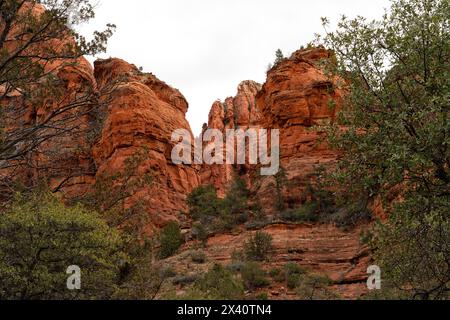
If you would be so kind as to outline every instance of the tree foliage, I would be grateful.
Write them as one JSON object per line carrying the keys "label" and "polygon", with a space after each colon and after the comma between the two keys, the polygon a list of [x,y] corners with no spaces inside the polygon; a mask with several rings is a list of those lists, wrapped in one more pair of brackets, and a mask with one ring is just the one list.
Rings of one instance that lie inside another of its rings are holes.
{"label": "tree foliage", "polygon": [[179,224],[176,222],[169,222],[161,231],[159,236],[160,246],[161,244],[160,253],[160,257],[164,259],[169,257],[176,253],[177,250],[179,249],[183,242],[183,238],[181,232]]}
{"label": "tree foliage", "polygon": [[247,222],[249,218],[249,204],[250,192],[247,187],[246,181],[236,174],[234,178],[229,185],[224,199],[220,199],[217,194],[215,187],[213,185],[201,186],[193,190],[187,199],[190,214],[194,220],[202,224],[211,231],[216,232],[227,231],[231,230],[238,225]]}
{"label": "tree foliage", "polygon": [[[118,231],[109,227],[96,213],[87,210],[80,206],[66,207],[57,199],[45,192],[38,192],[27,198],[17,194],[16,199],[2,215],[0,222],[0,299],[24,300],[39,299],[107,299],[115,292],[118,283],[120,266],[128,259],[126,254],[122,250],[122,240]],[[68,276],[66,272],[67,268],[73,264],[81,268],[81,290],[69,291],[66,285]]]}
{"label": "tree foliage", "polygon": [[202,293],[203,298],[209,299],[230,300],[236,300],[243,299],[244,295],[244,290],[242,282],[220,264],[214,264],[210,269],[201,279],[196,282],[195,287],[198,290]]}
{"label": "tree foliage", "polygon": [[276,58],[274,64],[276,66],[285,58],[283,53],[281,49],[277,49],[277,50],[275,54]]}
{"label": "tree foliage", "polygon": [[[95,15],[94,8],[89,0],[2,0],[0,4],[0,164],[0,168],[23,166],[39,169],[40,174],[49,166],[55,171],[58,164],[57,158],[59,150],[55,150],[47,146],[46,150],[54,160],[51,165],[44,165],[33,159],[32,153],[43,153],[42,145],[54,143],[58,139],[68,139],[76,137],[73,141],[81,141],[88,138],[92,127],[81,125],[81,120],[97,122],[100,97],[108,95],[110,90],[105,88],[98,92],[85,76],[80,76],[80,82],[69,86],[70,76],[80,71],[80,63],[82,55],[93,55],[105,51],[107,42],[116,26],[109,24],[103,32],[95,31],[91,41],[76,31],[77,25],[90,21]],[[12,185],[7,180],[15,180],[13,176],[3,179],[2,184]],[[75,172],[76,168],[63,168]],[[67,161],[67,151],[65,157],[60,159]],[[77,175],[71,171],[68,175]]]}
{"label": "tree foliage", "polygon": [[258,231],[252,236],[244,243],[244,249],[245,255],[248,260],[255,261],[262,261],[266,260],[269,254],[273,248],[272,242],[273,238],[270,234],[260,231]]}
{"label": "tree foliage", "polygon": [[[324,70],[337,81],[336,86],[347,92],[337,125],[330,131],[332,144],[345,152],[334,177],[349,194],[365,194],[372,200],[379,198],[384,201],[385,209],[392,216],[383,226],[375,231],[373,244],[377,252],[378,261],[382,263],[385,272],[397,286],[409,292],[411,297],[440,298],[449,293],[449,243],[450,171],[450,125],[449,121],[450,101],[450,3],[446,0],[396,0],[380,21],[368,21],[361,17],[352,20],[342,17],[335,32],[328,32],[320,42],[334,51],[337,59],[331,63],[324,63]],[[326,29],[329,22],[325,18],[324,24]]]}

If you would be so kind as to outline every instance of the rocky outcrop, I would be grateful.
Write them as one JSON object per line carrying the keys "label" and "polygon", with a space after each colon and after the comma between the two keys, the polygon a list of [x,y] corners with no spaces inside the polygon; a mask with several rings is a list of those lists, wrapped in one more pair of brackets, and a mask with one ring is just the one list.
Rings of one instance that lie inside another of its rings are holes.
{"label": "rocky outcrop", "polygon": [[[280,149],[281,165],[285,171],[289,182],[289,191],[286,195],[286,201],[295,205],[303,202],[306,196],[305,187],[317,167],[321,166],[330,167],[336,162],[338,155],[336,151],[332,150],[324,141],[325,134],[313,126],[324,124],[334,121],[337,111],[339,110],[343,93],[336,89],[334,83],[325,76],[317,64],[323,59],[332,59],[332,52],[322,48],[314,48],[294,52],[290,58],[283,60],[270,70],[267,75],[267,81],[257,95],[257,105],[262,115],[260,124],[263,128],[280,130]],[[260,190],[263,206],[270,206],[273,195],[270,185],[274,183],[269,178],[262,182]]]}
{"label": "rocky outcrop", "polygon": [[[217,129],[224,133],[229,129],[247,129],[253,127],[258,127],[261,120],[261,114],[256,104],[256,96],[261,87],[261,85],[253,81],[244,81],[239,84],[236,96],[227,98],[224,102],[216,101],[213,105],[209,114],[208,124],[204,126],[203,133],[208,129]],[[203,165],[201,172],[201,180],[203,184],[211,184],[215,186],[220,196],[224,195],[227,185],[233,178],[234,173],[238,168],[233,165]],[[245,165],[242,169],[246,171]]]}
{"label": "rocky outcrop", "polygon": [[[262,264],[263,269],[268,272],[274,268],[282,268],[286,263],[293,262],[311,272],[328,276],[332,281],[331,290],[343,299],[356,299],[368,293],[366,282],[368,277],[366,272],[367,268],[372,262],[368,248],[360,243],[359,239],[363,228],[358,228],[345,232],[331,225],[285,224],[274,224],[261,229],[273,237],[273,249],[268,260]],[[220,263],[226,265],[233,263],[232,257],[234,253],[243,249],[243,243],[256,231],[244,230],[239,233],[217,235],[209,238],[208,243],[204,250],[207,258],[207,264],[197,265],[190,263],[189,248],[195,247],[193,243],[187,243],[182,253],[166,261],[180,274],[187,275],[203,274],[215,263]],[[278,284],[271,280],[270,286],[261,290],[269,293],[269,298],[285,300],[296,299],[295,291],[288,289],[284,283]]]}
{"label": "rocky outcrop", "polygon": [[[280,146],[281,166],[285,170],[289,183],[289,192],[285,194],[286,201],[293,205],[298,205],[304,202],[306,195],[305,188],[316,168],[320,166],[331,166],[337,161],[338,153],[330,148],[324,141],[325,134],[313,127],[333,121],[340,106],[343,93],[336,89],[334,83],[325,76],[317,64],[323,59],[332,59],[332,52],[322,48],[313,48],[294,52],[290,58],[284,59],[268,71],[266,83],[262,86],[250,81],[245,81],[239,86],[237,97],[226,99],[224,103],[218,101],[214,103],[210,112],[208,125],[204,129],[212,128],[222,130],[238,128],[246,129],[250,127],[280,130]],[[236,170],[247,179],[249,185],[257,189],[260,202],[263,208],[268,212],[272,211],[274,193],[274,177],[263,177],[257,182],[250,179],[251,172],[255,170],[255,166],[208,166],[202,168],[202,182],[215,185],[221,195],[226,185],[232,178],[232,172]]]}
{"label": "rocky outcrop", "polygon": [[[48,182],[52,191],[58,192],[63,200],[68,202],[81,200],[92,191],[92,187],[101,178],[115,175],[126,170],[128,161],[141,152],[145,152],[145,156],[139,158],[130,175],[141,176],[148,172],[153,178],[151,184],[141,186],[125,199],[125,206],[129,207],[141,202],[150,218],[150,224],[145,228],[150,231],[161,226],[172,220],[186,221],[186,216],[180,213],[186,208],[185,201],[187,195],[200,183],[197,167],[185,165],[176,165],[172,163],[171,152],[175,143],[171,141],[173,131],[184,128],[190,132],[190,127],[185,117],[188,107],[188,103],[180,92],[161,81],[153,75],[140,72],[135,66],[119,59],[111,59],[96,61],[94,70],[85,59],[81,58],[75,63],[63,63],[54,70],[58,81],[58,88],[63,94],[57,97],[49,96],[21,109],[24,114],[19,120],[7,125],[8,130],[21,129],[41,124],[53,112],[68,103],[79,103],[80,107],[70,109],[61,116],[67,132],[54,132],[50,129],[39,132],[44,136],[55,134],[55,136],[43,141],[28,158],[16,160],[10,168],[0,170],[2,184],[10,183],[7,178],[11,177],[27,185],[33,185],[43,180]],[[3,98],[2,105],[20,106],[22,97],[18,94],[10,94]],[[16,115],[11,114],[11,119],[17,119]]]}
{"label": "rocky outcrop", "polygon": [[97,174],[112,174],[124,168],[127,160],[139,151],[145,150],[146,154],[145,159],[138,165],[136,174],[140,175],[150,172],[153,177],[153,183],[139,189],[128,201],[129,205],[138,199],[145,202],[153,226],[159,227],[171,220],[184,218],[178,214],[185,208],[185,198],[200,182],[196,168],[188,165],[176,165],[172,163],[171,153],[175,143],[171,141],[172,133],[178,129],[191,130],[185,116],[188,108],[188,104],[182,94],[177,90],[172,88],[151,74],[142,73],[133,65],[119,59],[108,59],[95,61],[95,76],[100,89],[113,84],[114,88],[108,98],[107,109],[100,138],[93,148],[93,156],[97,169]]}

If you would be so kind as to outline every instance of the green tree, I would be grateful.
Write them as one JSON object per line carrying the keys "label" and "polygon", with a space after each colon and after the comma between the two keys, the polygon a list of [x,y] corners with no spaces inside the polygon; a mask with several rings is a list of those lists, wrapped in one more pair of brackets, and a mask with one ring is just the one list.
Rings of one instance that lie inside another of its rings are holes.
{"label": "green tree", "polygon": [[202,246],[205,247],[207,246],[208,240],[209,235],[207,230],[203,224],[196,222],[192,227],[192,234],[195,238],[196,239],[201,242]]}
{"label": "green tree", "polygon": [[[80,206],[66,207],[59,200],[45,192],[38,192],[29,197],[18,195],[15,200],[2,215],[0,222],[0,299],[22,300],[57,299],[107,299],[115,292],[119,277],[120,266],[129,258],[121,251],[122,241],[120,235],[116,230],[111,228],[95,213],[87,210]],[[66,272],[67,268],[74,265],[81,268],[81,290],[69,291],[66,285],[68,276]]]}
{"label": "green tree", "polygon": [[117,289],[112,297],[113,299],[128,300],[155,300],[160,292],[167,278],[162,269],[155,267],[150,260],[142,259],[138,262],[128,266],[133,270],[128,270],[127,272],[123,272],[121,281]]}
{"label": "green tree", "polygon": [[301,274],[298,279],[298,284],[296,290],[298,297],[303,300],[325,300],[340,299],[337,295],[328,288],[333,282],[327,277],[322,275],[316,274]]}
{"label": "green tree", "polygon": [[236,215],[244,213],[248,210],[248,201],[250,194],[246,181],[236,173],[235,174],[234,178],[231,182],[228,188],[224,202],[225,209],[232,215]]}
{"label": "green tree", "polygon": [[266,272],[260,267],[258,263],[249,261],[245,263],[242,268],[241,273],[242,278],[244,285],[247,290],[253,290],[265,287],[269,285],[269,281],[268,281]]}
{"label": "green tree", "polygon": [[275,183],[276,199],[275,206],[278,211],[281,211],[285,209],[285,204],[283,192],[284,192],[288,182],[286,171],[283,167],[279,167],[281,168],[275,176]]}
{"label": "green tree", "polygon": [[244,289],[242,283],[233,274],[233,273],[227,270],[220,264],[215,264],[200,280],[196,282],[195,286],[202,294],[203,298],[211,299],[232,300],[236,300],[243,299],[244,295]]}
{"label": "green tree", "polygon": [[[389,220],[375,231],[372,243],[376,252],[376,256],[389,282],[408,292],[411,298],[438,298],[449,297],[450,263],[448,209],[450,205],[450,124],[449,119],[450,103],[450,2],[446,0],[393,0],[390,10],[378,21],[368,21],[360,16],[352,21],[343,16],[336,32],[328,32],[321,42],[336,53],[336,60],[324,63],[324,70],[332,76],[339,76],[334,85],[347,92],[338,124],[347,126],[345,131],[335,126],[330,131],[330,142],[345,153],[334,176],[348,194],[367,194],[371,200],[378,197],[383,200],[385,209],[390,215]],[[328,20],[324,19],[324,24],[327,29]]]}
{"label": "green tree", "polygon": [[180,247],[184,241],[180,228],[179,223],[172,221],[167,224],[160,232],[159,239],[161,247],[160,252],[160,256],[162,259],[167,258],[175,254]]}
{"label": "green tree", "polygon": [[244,249],[245,255],[248,260],[257,261],[262,261],[266,260],[269,254],[273,248],[272,242],[273,238],[270,234],[260,231],[258,231],[252,236],[244,243]]}
{"label": "green tree", "polygon": [[[249,202],[250,192],[244,179],[235,174],[235,177],[229,185],[224,199],[219,199],[215,187],[211,185],[197,187],[189,196],[187,200],[189,207],[189,211],[194,220],[204,225],[204,229],[208,228],[209,230],[218,232],[231,230],[237,225],[247,222],[249,217]],[[199,230],[206,236],[203,231],[208,230]],[[199,231],[197,226],[195,232]]]}
{"label": "green tree", "polygon": [[250,192],[248,188],[245,180],[236,173],[235,174],[234,178],[229,185],[227,191],[225,198],[222,200],[220,210],[221,225],[221,229],[230,230],[237,225],[247,222],[249,218],[249,200]]}
{"label": "green tree", "polygon": [[281,49],[277,49],[276,54],[275,52],[276,58],[274,64],[275,66],[279,64],[283,59],[285,59],[284,55]]}
{"label": "green tree", "polygon": [[193,190],[188,196],[187,201],[189,208],[190,215],[196,220],[202,223],[209,223],[218,216],[220,209],[220,204],[215,187],[212,185],[208,185],[206,186],[201,186]]}

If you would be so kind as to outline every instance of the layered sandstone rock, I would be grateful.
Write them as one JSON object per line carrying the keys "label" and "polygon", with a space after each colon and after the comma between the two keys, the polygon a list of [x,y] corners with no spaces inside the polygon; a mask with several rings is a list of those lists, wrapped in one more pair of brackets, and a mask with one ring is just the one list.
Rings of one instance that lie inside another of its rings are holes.
{"label": "layered sandstone rock", "polygon": [[132,203],[138,199],[144,201],[153,226],[159,227],[171,220],[183,217],[179,214],[185,207],[185,197],[200,183],[196,168],[188,165],[176,165],[172,163],[171,152],[176,143],[171,141],[172,134],[175,130],[184,129],[190,131],[190,127],[185,117],[188,107],[186,100],[178,90],[172,88],[151,74],[142,73],[133,65],[119,59],[96,60],[95,67],[95,75],[100,89],[109,85],[114,84],[111,95],[108,99],[106,116],[100,138],[93,150],[93,155],[97,168],[97,174],[111,174],[125,167],[125,161],[141,150],[146,150],[146,158],[138,166],[136,174],[140,175],[150,171],[154,179],[153,183],[140,189],[129,199],[128,203]]}
{"label": "layered sandstone rock", "polygon": [[[360,234],[364,229],[360,227],[350,231],[345,232],[331,225],[287,224],[274,224],[259,230],[270,234],[273,238],[273,249],[268,260],[262,264],[263,269],[268,272],[274,268],[283,268],[285,264],[292,262],[303,267],[310,272],[328,276],[333,282],[330,289],[342,299],[356,299],[367,293],[367,268],[372,262],[368,248],[359,242]],[[226,265],[233,263],[233,253],[243,249],[243,243],[257,230],[243,230],[239,233],[216,235],[210,238],[204,251],[207,257],[207,264],[197,265],[190,263],[190,252],[187,248],[192,248],[193,243],[186,243],[184,252],[166,261],[180,274],[189,275],[203,274],[215,263],[220,263]],[[261,290],[269,293],[270,299],[297,299],[294,291],[287,288],[285,284],[272,281],[269,287]]]}
{"label": "layered sandstone rock", "polygon": [[[138,176],[149,172],[153,177],[153,184],[133,190],[131,197],[126,198],[126,206],[131,206],[138,202],[145,203],[144,209],[151,219],[148,229],[162,226],[170,220],[186,218],[180,212],[185,209],[185,198],[200,182],[196,168],[192,166],[179,166],[172,163],[171,152],[175,143],[171,141],[172,133],[178,129],[191,130],[184,116],[189,106],[182,94],[151,74],[144,74],[134,66],[120,59],[112,59],[97,61],[94,69],[84,57],[74,60],[59,60],[54,64],[46,66],[54,77],[54,88],[59,94],[52,95],[44,92],[29,105],[24,105],[19,91],[2,95],[2,108],[7,115],[4,120],[8,132],[30,128],[45,123],[52,114],[64,110],[60,116],[54,117],[48,129],[39,131],[40,136],[36,136],[33,141],[43,140],[28,157],[0,164],[8,169],[0,169],[1,191],[16,180],[30,186],[35,185],[40,181],[47,181],[52,191],[57,191],[63,200],[68,202],[81,200],[92,191],[92,187],[100,177],[112,176],[125,169],[127,161],[140,151],[145,150],[146,154],[132,174]],[[65,41],[47,44],[55,48],[63,46]],[[63,132],[55,131],[56,125],[61,126]],[[35,92],[45,87],[40,85]],[[9,105],[12,111],[8,115]]]}
{"label": "layered sandstone rock", "polygon": [[[294,205],[298,205],[304,202],[307,196],[305,188],[316,168],[323,166],[331,166],[336,162],[338,154],[334,151],[324,142],[325,134],[312,127],[333,121],[340,106],[343,93],[336,89],[333,82],[324,75],[318,64],[323,59],[329,59],[333,57],[329,51],[322,48],[295,51],[291,57],[283,60],[268,72],[266,83],[262,86],[250,81],[245,81],[239,86],[237,97],[226,99],[224,103],[218,101],[213,104],[210,112],[208,125],[204,129],[212,128],[222,130],[240,128],[245,129],[249,128],[280,129],[280,146],[281,166],[286,172],[289,183],[289,191],[285,194],[286,201]],[[250,178],[259,167],[247,166],[203,166],[202,171],[202,182],[215,185],[221,195],[226,185],[233,177],[232,173],[236,170],[247,179],[250,187],[256,188],[263,208],[269,213],[273,211],[274,183],[274,177],[262,177],[256,181]]]}
{"label": "layered sandstone rock", "polygon": [[[331,166],[336,162],[338,155],[323,140],[325,134],[312,127],[333,121],[340,106],[343,95],[323,73],[317,64],[323,59],[329,59],[333,56],[328,50],[320,48],[295,51],[290,58],[283,60],[269,71],[267,75],[267,81],[257,95],[257,106],[261,113],[261,128],[280,129],[280,147],[281,165],[285,170],[289,181],[289,191],[286,195],[288,202],[296,204],[301,203],[305,200],[305,186],[310,180],[310,176],[318,166]],[[265,199],[264,206],[270,206],[272,194],[270,185],[274,182],[266,178],[260,189],[260,196]]]}
{"label": "layered sandstone rock", "polygon": [[[256,105],[256,96],[261,87],[261,85],[253,81],[244,81],[239,84],[236,96],[227,98],[224,102],[216,101],[213,105],[209,114],[208,124],[204,126],[203,134],[208,129],[216,129],[221,131],[225,135],[227,129],[241,129],[245,130],[249,128],[258,128],[261,119],[261,115]],[[230,164],[228,165],[203,165],[201,172],[201,180],[203,184],[211,184],[216,187],[220,196],[224,195],[227,185],[232,180],[236,170],[246,172],[246,165],[241,168]]]}

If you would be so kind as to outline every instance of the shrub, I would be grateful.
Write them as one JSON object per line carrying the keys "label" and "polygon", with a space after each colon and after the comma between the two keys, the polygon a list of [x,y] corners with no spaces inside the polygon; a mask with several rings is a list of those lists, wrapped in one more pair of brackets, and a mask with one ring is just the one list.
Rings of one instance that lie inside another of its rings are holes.
{"label": "shrub", "polygon": [[206,254],[202,251],[195,251],[191,253],[191,259],[194,263],[201,264],[205,263],[207,258],[206,259]]}
{"label": "shrub", "polygon": [[261,229],[269,225],[274,221],[268,219],[266,220],[261,220],[251,221],[245,224],[245,228],[248,230],[254,230]]}
{"label": "shrub", "polygon": [[172,282],[174,285],[178,285],[185,286],[197,282],[200,277],[196,274],[190,274],[188,275],[180,275],[175,277],[172,281]]}
{"label": "shrub", "polygon": [[301,276],[306,273],[306,271],[295,263],[292,262],[288,262],[284,267],[284,271],[286,282],[287,287],[292,290],[293,289],[294,289],[299,285],[301,280]]}
{"label": "shrub", "polygon": [[[110,297],[114,292],[122,263],[129,259],[121,250],[123,241],[117,230],[109,227],[95,212],[89,211],[81,206],[67,207],[51,194],[42,191],[27,197],[18,195],[13,203],[1,214],[0,225],[0,300],[57,299],[101,299]],[[67,268],[73,265],[79,266],[82,271],[82,290],[71,291],[66,289],[67,276],[66,272]]]}
{"label": "shrub", "polygon": [[265,271],[261,269],[259,265],[255,262],[248,262],[244,264],[244,265],[241,271],[241,275],[246,289],[251,290],[264,287],[270,284],[268,280],[267,280]]}
{"label": "shrub", "polygon": [[244,296],[244,289],[241,281],[234,276],[233,273],[227,270],[220,264],[215,264],[203,277],[196,282],[195,287],[199,290],[207,295],[210,299],[229,300],[241,300]]}
{"label": "shrub", "polygon": [[161,278],[166,279],[175,277],[177,274],[175,270],[170,266],[165,266],[161,268],[160,273]]}
{"label": "shrub", "polygon": [[163,259],[167,258],[175,254],[182,244],[183,243],[183,239],[180,228],[177,222],[171,222],[165,226],[161,231],[159,238],[161,247],[160,250],[160,257]]}
{"label": "shrub", "polygon": [[301,267],[297,264],[293,262],[288,262],[284,267],[284,271],[287,275],[298,274],[305,274],[306,272],[306,270]]}
{"label": "shrub", "polygon": [[240,272],[243,268],[244,267],[244,263],[242,262],[234,262],[226,266],[227,270],[228,270],[234,273]]}
{"label": "shrub", "polygon": [[269,300],[269,297],[267,293],[265,292],[261,293],[260,293],[256,296],[256,300],[260,300],[263,301]]}
{"label": "shrub", "polygon": [[217,216],[220,211],[220,207],[221,205],[220,200],[217,196],[216,190],[214,186],[210,185],[206,186],[201,186],[193,190],[191,194],[188,196],[187,201],[189,207],[189,211],[194,220],[199,221],[203,223],[209,223]]}
{"label": "shrub", "polygon": [[301,275],[306,274],[306,270],[299,266],[293,262],[288,262],[282,269],[278,268],[272,269],[270,272],[270,276],[277,282],[281,283],[286,282],[287,287],[292,290],[296,288],[300,283]]}
{"label": "shrub", "polygon": [[[133,267],[132,270],[123,280],[118,288],[110,298],[117,300],[153,300],[159,292],[162,284],[170,276],[169,271],[166,270],[167,274],[161,269],[156,268],[152,266],[150,261],[141,261]],[[171,272],[175,272],[172,269]]]}
{"label": "shrub", "polygon": [[319,217],[317,213],[318,204],[315,202],[310,202],[305,204],[301,207],[296,209],[290,209],[285,211],[280,214],[280,218],[284,221],[293,222],[317,222]]}
{"label": "shrub", "polygon": [[244,243],[244,249],[245,255],[248,260],[258,261],[262,261],[266,260],[268,255],[273,248],[272,243],[273,238],[270,234],[263,232],[259,231]]}
{"label": "shrub", "polygon": [[285,274],[282,269],[278,268],[274,268],[269,271],[269,274],[273,280],[279,283],[284,282],[285,280]]}
{"label": "shrub", "polygon": [[194,238],[201,242],[204,247],[206,247],[208,239],[208,232],[206,228],[200,223],[196,223],[193,225],[192,232]]}
{"label": "shrub", "polygon": [[243,251],[242,250],[238,250],[234,249],[231,255],[231,258],[233,262],[240,262],[245,260],[245,255]]}
{"label": "shrub", "polygon": [[299,298],[303,300],[324,300],[339,299],[338,295],[333,292],[328,288],[333,282],[327,277],[322,275],[314,274],[305,274],[299,276],[299,283],[296,291]]}
{"label": "shrub", "polygon": [[344,204],[337,208],[335,212],[328,217],[328,221],[335,223],[338,227],[342,228],[349,227],[355,227],[359,223],[363,221],[367,222],[372,219],[372,215],[370,211],[367,207],[367,200],[362,199],[355,201],[348,201]]}

